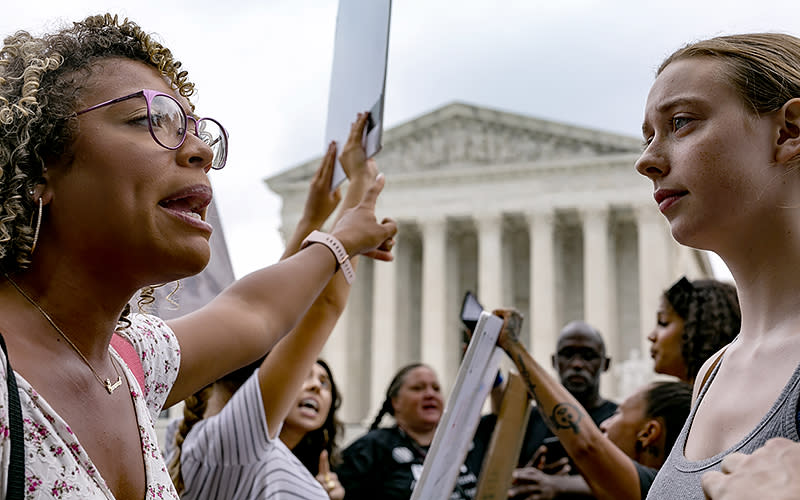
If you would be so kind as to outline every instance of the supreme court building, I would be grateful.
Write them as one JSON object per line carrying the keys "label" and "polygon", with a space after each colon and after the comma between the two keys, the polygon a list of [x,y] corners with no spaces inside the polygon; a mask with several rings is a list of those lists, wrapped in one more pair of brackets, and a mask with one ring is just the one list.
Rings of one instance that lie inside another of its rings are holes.
{"label": "supreme court building", "polygon": [[[608,397],[621,398],[653,376],[646,334],[653,329],[659,295],[683,273],[692,279],[712,276],[707,254],[675,244],[653,199],[651,183],[632,168],[642,148],[640,139],[455,102],[384,132],[384,149],[375,159],[388,180],[377,206],[377,217],[391,216],[398,221],[399,231],[393,264],[361,259],[348,305],[322,355],[331,366],[345,399],[339,417],[349,424],[365,422],[376,414],[393,373],[407,362],[422,361],[435,368],[446,392],[453,384],[461,357],[460,307],[465,291],[473,291],[486,309],[514,306],[524,314],[528,349],[538,361],[549,367],[559,329],[570,320],[583,319],[602,331],[614,369],[604,376],[602,391]],[[300,218],[311,176],[320,163],[318,158],[267,179],[268,186],[283,198],[282,233],[289,236]]]}

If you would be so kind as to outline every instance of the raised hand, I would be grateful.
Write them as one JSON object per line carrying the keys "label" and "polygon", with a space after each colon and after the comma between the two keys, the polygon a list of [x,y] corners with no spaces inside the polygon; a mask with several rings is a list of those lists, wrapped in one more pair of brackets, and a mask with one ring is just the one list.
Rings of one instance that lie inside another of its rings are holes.
{"label": "raised hand", "polygon": [[368,160],[362,142],[364,129],[370,113],[358,113],[356,121],[351,124],[351,128],[349,136],[342,150],[339,160],[347,176],[351,183],[360,180],[370,180],[374,179],[378,172],[374,161]]}
{"label": "raised hand", "polygon": [[377,199],[385,184],[384,174],[378,174],[358,205],[344,212],[334,227],[331,232],[342,244],[350,256],[361,254],[378,260],[389,261],[394,260],[391,251],[394,244],[393,238],[397,232],[397,224],[392,219],[386,218],[379,223],[375,216],[375,210]]}
{"label": "raised hand", "polygon": [[339,188],[331,192],[330,185],[333,174],[337,149],[335,142],[331,142],[325,154],[319,167],[312,177],[302,217],[308,220],[309,225],[320,228],[337,207],[341,199],[341,194]]}
{"label": "raised hand", "polygon": [[328,454],[327,450],[323,450],[320,455],[319,460],[318,473],[316,477],[317,481],[323,486],[331,500],[343,500],[345,495],[345,491],[342,485],[339,481],[336,473],[331,471]]}

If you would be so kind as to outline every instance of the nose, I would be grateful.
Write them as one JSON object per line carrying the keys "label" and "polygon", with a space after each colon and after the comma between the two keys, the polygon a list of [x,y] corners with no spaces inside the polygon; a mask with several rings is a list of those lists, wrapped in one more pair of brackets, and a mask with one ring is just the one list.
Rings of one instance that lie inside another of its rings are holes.
{"label": "nose", "polygon": [[655,330],[653,330],[647,335],[646,339],[652,343],[655,343],[657,339],[657,336]]}
{"label": "nose", "polygon": [[193,124],[190,123],[186,125],[189,127],[184,142],[178,150],[178,162],[180,166],[195,168],[202,168],[207,172],[211,169],[213,154],[211,147],[202,140],[194,133]]}
{"label": "nose", "polygon": [[652,180],[666,176],[669,172],[669,166],[658,147],[657,143],[654,139],[646,147],[636,162],[635,167],[636,171],[642,175]]}

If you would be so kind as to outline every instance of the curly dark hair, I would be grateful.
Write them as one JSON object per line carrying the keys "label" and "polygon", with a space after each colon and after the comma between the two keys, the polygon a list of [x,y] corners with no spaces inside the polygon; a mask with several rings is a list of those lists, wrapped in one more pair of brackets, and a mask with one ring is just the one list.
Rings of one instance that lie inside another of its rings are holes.
{"label": "curly dark hair", "polygon": [[120,22],[117,16],[106,14],[87,18],[55,33],[36,37],[25,31],[20,31],[6,38],[0,52],[0,185],[0,270],[10,274],[29,265],[34,233],[32,226],[35,201],[29,192],[39,183],[48,163],[69,154],[70,145],[78,127],[75,113],[80,102],[83,85],[97,63],[104,59],[118,57],[139,61],[158,69],[181,95],[188,98],[194,91],[194,85],[187,80],[187,72],[180,69],[181,63],[173,59],[171,52],[153,39],[136,24],[126,19]]}
{"label": "curly dark hair", "polygon": [[330,410],[322,426],[318,429],[308,432],[292,450],[295,455],[315,477],[319,472],[319,458],[322,451],[327,450],[330,464],[335,467],[339,462],[339,449],[336,441],[337,437],[343,433],[343,425],[337,417],[337,411],[342,403],[342,397],[335,383],[331,369],[324,360],[319,359],[315,362],[326,371],[331,385],[331,394],[332,398]]}
{"label": "curly dark hair", "polygon": [[702,280],[690,281],[683,277],[664,293],[665,298],[684,322],[681,351],[688,370],[688,380],[694,381],[702,364],[720,349],[732,341],[741,329],[741,315],[736,288],[732,285],[715,280]]}

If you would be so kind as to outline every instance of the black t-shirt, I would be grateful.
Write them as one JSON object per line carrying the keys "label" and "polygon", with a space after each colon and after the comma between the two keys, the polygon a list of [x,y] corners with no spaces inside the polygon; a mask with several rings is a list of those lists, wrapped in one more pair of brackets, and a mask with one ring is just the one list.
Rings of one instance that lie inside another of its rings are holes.
{"label": "black t-shirt", "polygon": [[[531,412],[519,459],[519,466],[522,467],[528,463],[536,451],[543,443],[544,439],[554,436],[554,435],[547,426],[538,410],[535,408]],[[601,405],[593,409],[586,410],[594,422],[598,425],[604,420],[613,415],[617,408],[617,404],[610,401],[606,401]],[[577,468],[573,467],[571,473],[578,474]]]}
{"label": "black t-shirt", "polygon": [[[420,477],[427,448],[419,445],[396,426],[371,431],[354,442],[342,452],[342,462],[335,470],[341,483],[344,487],[347,500],[406,500],[410,498],[417,481]],[[484,449],[472,447],[459,473],[454,491],[450,496],[449,500],[468,500],[474,497]]]}
{"label": "black t-shirt", "polygon": [[646,498],[649,490],[659,470],[642,465],[635,461],[633,461],[635,467],[639,478],[641,497],[642,500]]}

